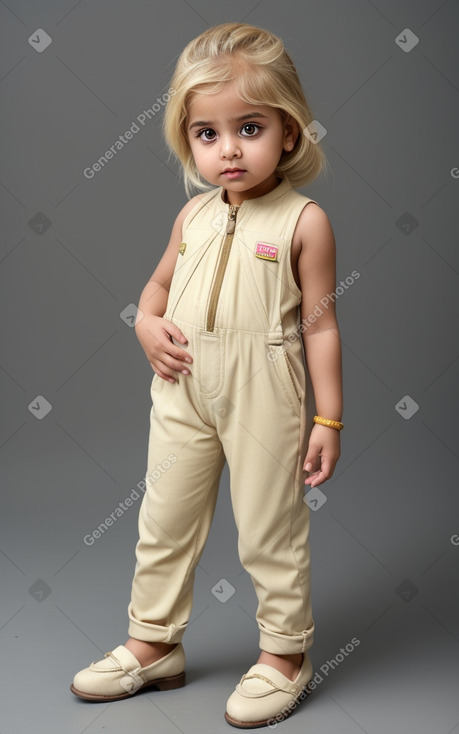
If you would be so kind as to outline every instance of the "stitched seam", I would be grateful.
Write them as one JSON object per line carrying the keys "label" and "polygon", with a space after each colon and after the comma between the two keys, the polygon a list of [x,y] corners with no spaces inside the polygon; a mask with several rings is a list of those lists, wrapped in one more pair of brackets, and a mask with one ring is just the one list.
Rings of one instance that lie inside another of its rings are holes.
{"label": "stitched seam", "polygon": [[290,244],[286,266],[287,277],[290,285],[290,290],[299,297],[303,295],[295,280],[291,262],[291,250],[294,234],[300,215],[306,206],[311,203],[318,203],[311,199],[310,201],[305,201],[300,210],[294,212],[295,218],[293,221],[289,220],[286,224],[286,230],[288,224],[290,237],[289,240]]}
{"label": "stitched seam", "polygon": [[297,393],[297,389],[294,382],[292,374],[292,368],[284,348],[283,347],[282,354],[287,367],[288,376],[289,376],[290,383],[293,389],[293,392],[296,398],[296,402],[295,405],[301,402]]}
{"label": "stitched seam", "polygon": [[184,220],[182,224],[182,240],[183,238],[183,231],[187,229],[200,211],[211,203],[215,197],[218,193],[218,188],[206,191],[199,195],[200,196],[200,200],[196,202],[195,206],[189,211]]}
{"label": "stitched seam", "polygon": [[[251,265],[250,266],[250,278],[247,269],[244,257],[241,257],[241,268],[245,275],[250,295],[255,306],[260,322],[266,324],[268,327],[268,315],[262,299],[258,284]],[[257,293],[257,298],[253,293],[252,286]],[[260,333],[258,332],[250,332],[253,333]],[[244,241],[244,246],[246,246]]]}
{"label": "stitched seam", "polygon": [[[203,514],[204,514],[204,508],[207,503],[207,500],[214,478],[213,474],[209,478],[208,486],[206,490],[204,499],[202,503],[201,511],[198,523],[196,534],[195,544],[189,565],[184,580],[184,584],[188,579],[197,554],[197,548],[201,530]],[[221,455],[223,452],[223,448],[220,444],[220,450],[217,458],[214,465],[217,465]]]}
{"label": "stitched seam", "polygon": [[284,686],[280,686],[273,681],[262,674],[258,673],[251,673],[253,674],[243,676],[243,680],[254,678],[258,678],[271,685],[274,689],[273,691],[259,692],[255,694],[247,694],[250,696],[262,696],[270,694],[276,691],[280,691],[288,693],[294,695],[299,695],[299,691],[298,687],[293,684],[287,684]]}
{"label": "stitched seam", "polygon": [[[282,367],[277,364],[278,359],[275,359],[271,362],[278,377],[281,389],[284,394],[289,405],[297,417],[299,417],[301,410],[301,406],[296,389],[291,376],[289,368],[286,361],[286,357],[284,348],[279,356],[281,361],[284,363],[287,376],[282,371]],[[271,339],[268,339],[267,343],[268,347],[272,348],[278,345],[273,343]],[[295,397],[293,398],[291,394],[290,387],[288,389],[287,384],[290,386]]]}
{"label": "stitched seam", "polygon": [[[255,331],[247,329],[235,329],[224,327],[216,327],[216,332],[244,333],[258,336],[262,337],[266,337],[272,332],[264,331]],[[174,317],[174,321],[177,325],[182,324],[202,332],[202,324],[199,324],[188,322],[182,318]],[[169,311],[164,314],[164,318],[167,318],[166,313],[170,315]]]}
{"label": "stitched seam", "polygon": [[217,358],[219,361],[219,381],[217,387],[210,392],[208,391],[204,392],[202,389],[203,383],[203,373],[208,365],[208,363],[204,364],[202,357],[202,352],[201,339],[198,338],[197,343],[197,350],[199,354],[199,363],[200,367],[199,372],[199,386],[200,396],[203,398],[212,398],[218,396],[223,387],[224,377],[225,354],[226,340],[226,334],[223,332],[222,334],[216,337],[216,339],[220,339],[220,353]]}
{"label": "stitched seam", "polygon": [[[300,423],[297,438],[297,469],[294,480],[292,484],[291,497],[291,510],[289,534],[289,542],[293,557],[296,564],[299,584],[303,598],[303,609],[306,610],[307,594],[306,585],[307,579],[303,585],[298,559],[293,548],[292,540],[294,517],[296,488],[299,481],[301,458],[301,438],[304,433],[303,429],[305,419],[303,402],[302,400],[301,405]],[[303,634],[303,652],[304,650],[305,638]]]}
{"label": "stitched seam", "polygon": [[[179,292],[175,294],[175,285],[171,282],[167,310],[168,314],[173,318],[180,301],[184,294],[199,265],[206,254],[209,248],[219,234],[217,233],[212,233],[207,241],[203,243],[195,253],[190,257],[195,257],[194,263],[189,263],[188,266],[192,269],[187,278],[186,282],[182,284]],[[174,268],[173,277],[178,269],[185,266],[185,264],[180,264],[178,257]],[[172,300],[171,295],[176,299]],[[185,230],[185,236],[187,230]]]}
{"label": "stitched seam", "polygon": [[118,668],[122,670],[127,674],[132,676],[133,677],[137,675],[138,671],[142,670],[141,669],[141,666],[137,666],[133,668],[130,670],[121,663],[113,654],[114,653],[109,653],[108,656],[109,657],[117,664],[117,668],[113,669],[115,670]]}

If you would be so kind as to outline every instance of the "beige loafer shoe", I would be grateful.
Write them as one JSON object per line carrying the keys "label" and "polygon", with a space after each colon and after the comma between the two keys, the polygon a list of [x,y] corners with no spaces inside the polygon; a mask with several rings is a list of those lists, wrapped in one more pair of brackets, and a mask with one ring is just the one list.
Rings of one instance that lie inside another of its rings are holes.
{"label": "beige loafer shoe", "polygon": [[271,725],[275,725],[286,718],[310,692],[307,688],[313,674],[312,664],[306,651],[303,655],[302,666],[297,676],[293,681],[271,666],[261,663],[255,664],[242,677],[227,702],[225,718],[228,723],[238,728],[253,728]]}
{"label": "beige loafer shoe", "polygon": [[147,687],[155,687],[160,690],[167,690],[181,687],[185,685],[185,655],[182,643],[178,643],[168,654],[146,667],[142,667],[136,657],[123,645],[116,647],[113,651],[105,653],[104,658],[97,662],[92,662],[89,667],[78,672],[75,676],[70,689],[75,695],[81,698],[96,702],[120,700],[128,697]]}

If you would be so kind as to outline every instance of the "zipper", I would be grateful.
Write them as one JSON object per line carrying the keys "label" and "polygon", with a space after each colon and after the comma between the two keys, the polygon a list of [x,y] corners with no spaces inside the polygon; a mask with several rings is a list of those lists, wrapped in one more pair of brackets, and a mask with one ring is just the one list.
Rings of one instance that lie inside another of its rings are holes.
{"label": "zipper", "polygon": [[222,245],[216,273],[210,296],[206,324],[206,331],[214,331],[215,319],[218,302],[224,275],[229,257],[231,247],[234,235],[237,213],[239,206],[229,204],[229,209],[225,235]]}

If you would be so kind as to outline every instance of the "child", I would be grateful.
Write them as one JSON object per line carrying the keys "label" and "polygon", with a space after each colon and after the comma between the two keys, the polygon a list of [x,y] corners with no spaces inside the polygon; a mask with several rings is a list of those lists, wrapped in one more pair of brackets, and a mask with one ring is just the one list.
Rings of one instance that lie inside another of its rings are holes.
{"label": "child", "polygon": [[[225,719],[239,728],[265,726],[290,714],[313,675],[308,651],[314,640],[310,596],[309,509],[304,500],[304,484],[314,488],[332,476],[339,455],[342,406],[341,346],[333,302],[317,316],[319,301],[335,288],[335,239],[327,216],[316,202],[293,189],[318,177],[326,161],[320,148],[303,131],[313,121],[294,66],[280,39],[265,30],[241,23],[227,23],[210,28],[186,46],[178,60],[165,113],[164,130],[168,145],[183,164],[186,192],[193,185],[206,191],[190,199],[176,219],[167,249],[141,295],[135,331],[154,371],[146,489],[140,509],[136,567],[128,610],[130,639],[75,676],[71,691],[91,701],[111,701],[128,697],[150,685],[162,690],[185,685],[185,656],[181,641],[191,613],[194,575],[210,529],[223,465],[228,462],[240,560],[252,579],[259,603],[256,616],[261,654],[228,699]],[[320,415],[313,418],[313,399]]]}

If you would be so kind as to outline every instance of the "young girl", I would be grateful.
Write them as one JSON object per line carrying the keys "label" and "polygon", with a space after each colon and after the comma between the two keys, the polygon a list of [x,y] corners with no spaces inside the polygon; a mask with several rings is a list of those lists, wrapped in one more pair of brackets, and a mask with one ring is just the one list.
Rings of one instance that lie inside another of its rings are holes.
{"label": "young girl", "polygon": [[327,216],[315,201],[293,189],[317,178],[325,163],[324,153],[306,132],[312,118],[293,64],[278,36],[247,24],[227,23],[210,28],[186,46],[178,60],[165,113],[164,130],[168,145],[182,163],[187,194],[192,185],[205,191],[190,199],[176,219],[168,247],[140,297],[136,333],[154,371],[146,489],[140,509],[136,565],[129,608],[129,640],[75,675],[71,691],[91,701],[111,701],[128,697],[150,685],[162,690],[185,685],[183,637],[191,613],[194,576],[212,522],[223,465],[228,462],[240,561],[251,576],[258,599],[259,657],[228,698],[225,719],[235,727],[258,727],[285,718],[302,698],[313,673],[307,650],[312,646],[314,628],[310,599],[309,508],[304,500],[305,486],[316,487],[332,476],[339,455],[342,408],[341,346],[333,302],[316,312],[321,300],[335,288],[335,239]]}

